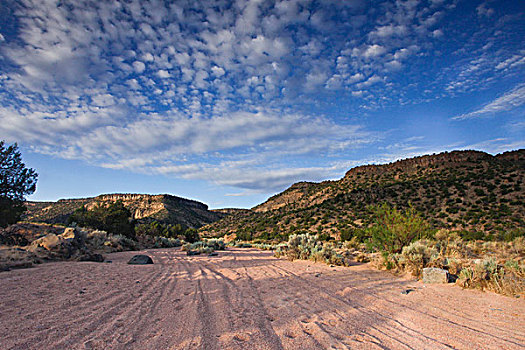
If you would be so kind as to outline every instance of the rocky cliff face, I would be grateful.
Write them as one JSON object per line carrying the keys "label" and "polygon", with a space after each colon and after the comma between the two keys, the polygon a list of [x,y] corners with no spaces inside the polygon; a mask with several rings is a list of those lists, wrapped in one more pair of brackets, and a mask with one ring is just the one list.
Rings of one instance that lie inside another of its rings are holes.
{"label": "rocky cliff face", "polygon": [[27,202],[28,211],[24,219],[30,221],[53,223],[65,223],[68,217],[77,209],[83,206],[89,209],[99,205],[108,205],[113,202],[120,201],[131,211],[133,218],[139,221],[158,221],[170,224],[180,224],[184,226],[197,228],[201,226],[215,221],[223,217],[226,214],[210,211],[208,210],[208,206],[202,203],[192,200],[165,194],[161,195],[133,194],[106,194],[91,198],[69,199],[63,199],[56,202]]}

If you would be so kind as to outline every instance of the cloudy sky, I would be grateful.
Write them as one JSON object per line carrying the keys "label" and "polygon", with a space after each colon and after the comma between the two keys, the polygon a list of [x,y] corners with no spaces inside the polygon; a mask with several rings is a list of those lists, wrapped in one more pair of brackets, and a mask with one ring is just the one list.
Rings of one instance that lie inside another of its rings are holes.
{"label": "cloudy sky", "polygon": [[370,163],[383,163],[412,156],[457,149],[475,149],[496,153],[525,147],[525,7],[521,1],[428,0],[368,1],[361,0],[207,1],[101,1],[9,0],[0,2],[0,139],[19,143],[26,163],[40,173],[37,192],[29,198],[35,201],[119,192],[170,193],[203,201],[214,207],[250,207],[299,180],[315,181],[340,178],[350,167]]}

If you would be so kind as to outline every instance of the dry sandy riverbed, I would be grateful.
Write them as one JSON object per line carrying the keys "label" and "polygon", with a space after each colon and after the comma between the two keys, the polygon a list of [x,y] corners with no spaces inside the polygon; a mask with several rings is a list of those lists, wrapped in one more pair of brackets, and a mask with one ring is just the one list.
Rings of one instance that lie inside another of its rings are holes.
{"label": "dry sandy riverbed", "polygon": [[[0,273],[0,349],[287,349],[519,349],[525,344],[525,304],[524,300],[475,291],[465,291],[453,285],[438,285],[428,286],[370,269],[366,265],[343,268],[303,261],[290,262],[273,258],[271,253],[250,249],[231,249],[214,257],[189,257],[176,249],[146,250],[155,261],[154,265],[138,266],[125,264],[136,252],[115,253],[106,256],[113,263],[71,262],[47,263],[34,268]],[[416,289],[407,295],[400,293],[409,288]]]}

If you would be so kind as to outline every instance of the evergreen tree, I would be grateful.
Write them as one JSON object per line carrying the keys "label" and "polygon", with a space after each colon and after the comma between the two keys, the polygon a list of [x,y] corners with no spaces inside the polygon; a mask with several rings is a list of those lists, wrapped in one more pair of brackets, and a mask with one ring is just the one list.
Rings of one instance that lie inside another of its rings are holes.
{"label": "evergreen tree", "polygon": [[36,190],[37,174],[34,169],[28,169],[22,161],[21,154],[16,143],[12,145],[6,145],[4,141],[0,141],[0,227],[5,227],[20,220],[21,215],[26,209],[23,203],[26,195],[32,194]]}

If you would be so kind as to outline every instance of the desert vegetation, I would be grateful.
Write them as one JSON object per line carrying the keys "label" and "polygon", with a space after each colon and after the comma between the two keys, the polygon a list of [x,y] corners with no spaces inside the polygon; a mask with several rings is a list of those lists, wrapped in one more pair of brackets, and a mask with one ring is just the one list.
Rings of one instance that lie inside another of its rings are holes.
{"label": "desert vegetation", "polygon": [[217,250],[226,250],[226,245],[222,239],[202,239],[204,240],[184,244],[182,248],[183,251],[186,251],[187,255],[191,255],[210,254],[214,253]]}
{"label": "desert vegetation", "polygon": [[[523,293],[525,224],[523,216],[523,150],[495,156],[480,152],[465,151],[416,158],[381,166],[368,166],[351,169],[341,180],[318,183],[298,183],[251,210],[236,210],[216,211],[212,214],[226,216],[222,220],[199,229],[181,223],[203,215],[201,223],[206,221],[209,212],[204,204],[171,196],[123,195],[102,195],[95,201],[88,199],[58,201],[57,205],[33,208],[33,213],[52,212],[47,216],[66,221],[76,235],[66,238],[59,227],[53,233],[45,232],[35,236],[3,234],[3,244],[10,247],[12,257],[36,255],[34,240],[39,241],[52,234],[47,240],[59,241],[61,247],[68,246],[63,240],[73,238],[75,243],[87,247],[77,254],[66,249],[63,258],[83,259],[87,252],[107,252],[147,248],[180,247],[189,255],[210,254],[227,246],[272,250],[276,256],[292,260],[301,259],[343,266],[370,261],[376,267],[421,278],[423,269],[430,267],[445,269],[460,286],[467,288],[486,289],[509,295]],[[179,213],[186,221],[171,220],[177,202]],[[62,255],[54,252],[46,255],[45,260]],[[198,208],[189,217],[189,207]],[[171,212],[166,210],[166,203],[171,203]]]}
{"label": "desert vegetation", "polygon": [[275,256],[291,260],[300,259],[324,262],[333,265],[347,266],[357,262],[370,262],[379,269],[386,269],[396,273],[409,273],[417,278],[421,278],[423,269],[429,267],[433,267],[447,270],[454,281],[462,287],[488,290],[507,295],[519,295],[525,293],[525,237],[519,236],[510,241],[496,241],[464,240],[458,232],[446,229],[433,230],[417,212],[410,208],[404,211],[384,204],[371,209],[373,213],[373,224],[358,234],[347,237],[347,241],[324,241],[317,235],[307,233],[290,235],[287,243],[272,247]]}
{"label": "desert vegetation", "polygon": [[208,236],[229,237],[246,240],[261,240],[275,242],[286,241],[290,235],[307,233],[316,234],[327,239],[340,239],[359,234],[372,223],[375,206],[381,203],[387,203],[403,211],[411,208],[420,214],[433,229],[447,229],[455,231],[465,240],[500,240],[511,241],[525,232],[525,221],[523,204],[525,200],[524,149],[493,156],[482,152],[468,151],[459,151],[409,159],[385,165],[359,167],[352,169],[340,180],[317,183],[300,182],[249,211],[238,212],[200,229],[201,233]]}

